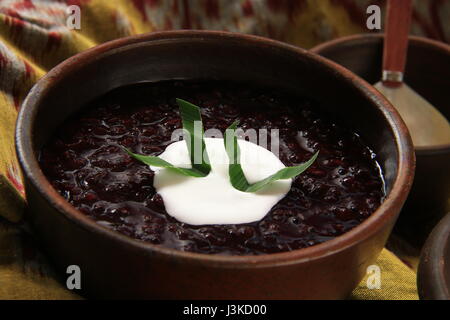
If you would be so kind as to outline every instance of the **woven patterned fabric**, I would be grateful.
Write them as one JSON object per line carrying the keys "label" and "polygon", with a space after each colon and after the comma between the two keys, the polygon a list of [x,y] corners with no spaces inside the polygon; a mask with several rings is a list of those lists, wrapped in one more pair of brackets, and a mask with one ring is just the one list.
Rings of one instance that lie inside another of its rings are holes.
{"label": "woven patterned fabric", "polygon": [[[95,45],[115,38],[152,31],[184,28],[224,30],[267,36],[307,48],[327,40],[346,35],[365,32],[366,7],[370,4],[378,4],[383,7],[385,1],[355,0],[184,0],[0,0],[0,282],[10,279],[11,286],[0,285],[0,298],[71,298],[70,294],[59,287],[48,268],[34,247],[33,241],[23,242],[23,237],[32,239],[26,228],[26,221],[21,220],[24,203],[24,195],[21,177],[14,151],[14,126],[16,117],[24,98],[34,83],[50,69],[66,58]],[[450,0],[415,0],[412,33],[448,42],[450,38],[450,27],[443,22],[450,16]],[[81,30],[72,30],[67,26],[68,10],[73,4],[81,7]],[[401,283],[412,283],[413,273],[406,270],[403,275],[410,277]],[[386,251],[382,256],[387,262],[395,258]],[[376,296],[356,291],[356,296],[368,298]],[[386,266],[387,270],[396,265],[389,262]],[[46,288],[42,292],[37,287]],[[416,297],[415,293],[407,297]]]}

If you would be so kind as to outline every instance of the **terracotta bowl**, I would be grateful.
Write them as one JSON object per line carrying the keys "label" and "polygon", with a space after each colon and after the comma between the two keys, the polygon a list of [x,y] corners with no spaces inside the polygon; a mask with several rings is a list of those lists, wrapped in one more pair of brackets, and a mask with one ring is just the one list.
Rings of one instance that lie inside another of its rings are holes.
{"label": "terracotta bowl", "polygon": [[[115,40],[83,52],[61,63],[40,80],[28,95],[18,118],[16,136],[17,152],[24,174],[29,210],[29,218],[45,249],[60,272],[64,275],[68,265],[75,264],[82,269],[82,293],[95,298],[276,299],[328,299],[345,298],[365,275],[367,266],[373,263],[384,246],[412,183],[414,170],[414,154],[409,136],[404,124],[394,109],[381,95],[365,82],[340,66],[305,50],[265,38],[223,32],[177,31],[142,35]],[[256,256],[231,256],[209,255],[177,251],[135,240],[101,226],[74,208],[54,190],[39,168],[36,156],[43,144],[63,121],[78,110],[88,101],[116,87],[139,82],[175,79],[196,79],[200,78],[243,81],[279,87],[294,92],[304,93],[323,103],[329,115],[360,134],[377,153],[383,170],[387,188],[387,197],[381,206],[363,223],[344,235],[319,245],[289,252]]]}
{"label": "terracotta bowl", "polygon": [[450,213],[448,213],[438,224],[433,230],[426,242],[422,252],[418,272],[418,286],[420,298],[430,300],[450,300]]}
{"label": "terracotta bowl", "polygon": [[[450,196],[450,144],[435,147],[423,148],[416,148],[416,172],[413,186],[395,228],[395,232],[400,234],[415,246],[420,247],[432,229],[448,210],[448,200]],[[419,37],[410,37],[405,77],[405,82],[428,100],[450,120],[449,92],[450,84],[450,46],[443,43]],[[312,51],[336,62],[360,76],[371,84],[378,82],[381,75],[381,69],[383,45],[383,35],[377,34],[366,34],[346,37],[325,43],[312,49]]]}

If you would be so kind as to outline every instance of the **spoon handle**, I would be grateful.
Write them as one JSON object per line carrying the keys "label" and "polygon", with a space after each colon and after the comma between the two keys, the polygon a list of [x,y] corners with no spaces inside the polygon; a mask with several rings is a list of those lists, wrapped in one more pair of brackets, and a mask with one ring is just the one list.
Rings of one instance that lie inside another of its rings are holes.
{"label": "spoon handle", "polygon": [[412,9],[412,0],[388,0],[387,9],[387,14],[385,24],[385,34],[383,58],[383,68],[382,81],[385,86],[392,87],[400,86],[403,80],[403,74],[406,61],[408,42],[408,36],[410,28],[410,24]]}

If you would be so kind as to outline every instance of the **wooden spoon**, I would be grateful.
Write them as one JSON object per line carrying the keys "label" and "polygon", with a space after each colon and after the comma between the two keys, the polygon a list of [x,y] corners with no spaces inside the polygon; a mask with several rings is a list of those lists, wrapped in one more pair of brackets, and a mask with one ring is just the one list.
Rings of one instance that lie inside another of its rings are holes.
{"label": "wooden spoon", "polygon": [[393,105],[398,111],[405,122],[410,132],[414,146],[419,147],[442,145],[450,143],[450,125],[447,119],[433,106],[411,88],[403,82],[403,76],[406,60],[408,41],[412,8],[412,0],[388,0],[387,11],[383,58],[383,67],[382,80],[374,85]]}

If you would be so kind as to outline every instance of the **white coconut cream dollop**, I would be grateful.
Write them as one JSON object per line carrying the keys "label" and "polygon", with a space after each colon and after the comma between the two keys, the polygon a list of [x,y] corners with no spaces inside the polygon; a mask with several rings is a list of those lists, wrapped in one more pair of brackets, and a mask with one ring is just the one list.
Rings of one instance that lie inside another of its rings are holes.
{"label": "white coconut cream dollop", "polygon": [[[271,208],[287,194],[290,189],[292,180],[290,179],[275,181],[257,192],[253,193],[239,191],[232,186],[229,180],[228,170],[229,160],[224,145],[224,140],[220,138],[205,138],[206,147],[211,165],[211,172],[205,177],[200,178],[184,176],[168,169],[151,167],[155,172],[154,181],[154,187],[163,199],[167,213],[179,221],[193,225],[220,224],[235,224],[248,223],[261,220],[269,212]],[[275,154],[264,148],[248,141],[238,140],[240,151],[240,162],[245,175],[249,183],[257,182],[285,167]],[[159,157],[178,167],[191,168],[190,159],[185,141],[178,141],[169,145]]]}

